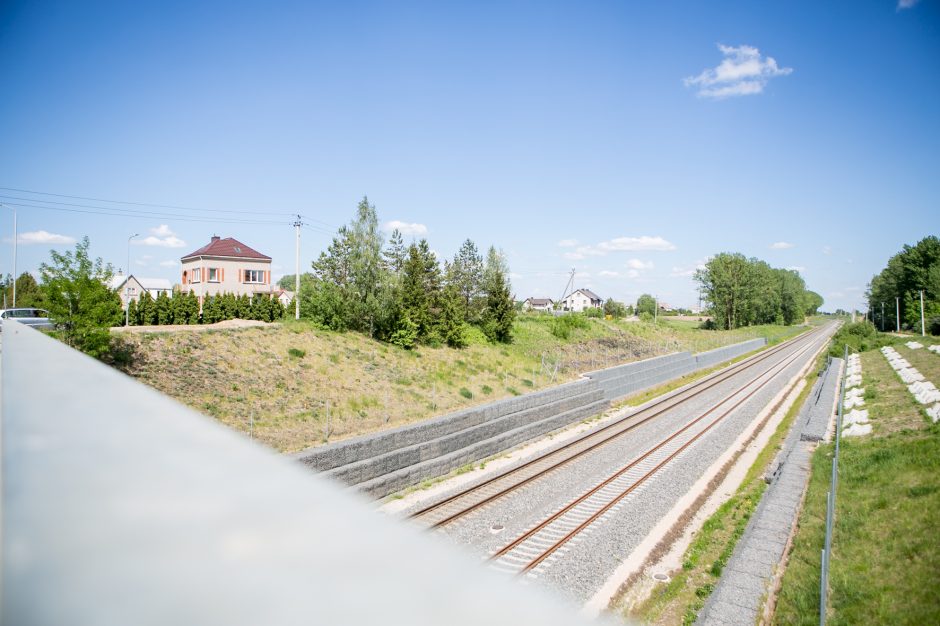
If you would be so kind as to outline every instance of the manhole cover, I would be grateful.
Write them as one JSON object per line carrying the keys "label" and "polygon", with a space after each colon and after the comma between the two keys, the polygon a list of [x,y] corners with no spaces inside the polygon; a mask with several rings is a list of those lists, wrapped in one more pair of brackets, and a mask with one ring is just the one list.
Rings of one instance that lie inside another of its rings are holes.
{"label": "manhole cover", "polygon": [[658,581],[664,582],[669,580],[669,578],[666,574],[662,573],[658,573],[653,576],[653,577]]}
{"label": "manhole cover", "polygon": [[495,534],[500,532],[504,530],[504,526],[501,524],[493,524],[491,528],[491,532]]}

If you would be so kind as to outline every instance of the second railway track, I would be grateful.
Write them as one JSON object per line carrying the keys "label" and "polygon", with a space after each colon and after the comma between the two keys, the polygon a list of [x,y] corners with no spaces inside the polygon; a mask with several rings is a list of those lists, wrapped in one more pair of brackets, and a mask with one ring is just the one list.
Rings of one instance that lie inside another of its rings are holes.
{"label": "second railway track", "polygon": [[801,346],[810,345],[821,331],[817,328],[717,372],[667,395],[636,412],[622,417],[603,427],[589,432],[568,443],[529,461],[414,512],[410,516],[429,527],[436,528],[450,524],[499,499],[558,470],[566,465],[611,443],[642,425],[661,416],[677,406],[701,394],[730,379],[759,367],[766,361],[787,350],[799,350]]}

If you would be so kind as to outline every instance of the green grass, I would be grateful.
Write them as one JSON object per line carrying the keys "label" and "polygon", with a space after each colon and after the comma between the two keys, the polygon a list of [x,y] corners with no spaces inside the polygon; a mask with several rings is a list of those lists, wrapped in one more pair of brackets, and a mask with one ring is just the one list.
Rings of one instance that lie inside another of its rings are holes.
{"label": "green grass", "polygon": [[[255,413],[254,438],[280,451],[296,451],[323,442],[323,427],[305,416],[323,415],[328,401],[332,408],[330,441],[398,426],[463,408],[473,402],[489,401],[555,385],[577,378],[582,372],[642,359],[677,350],[700,351],[760,336],[777,337],[794,333],[797,328],[761,327],[731,331],[706,331],[678,322],[646,323],[580,318],[570,324],[567,340],[553,334],[555,319],[549,315],[526,314],[518,317],[511,345],[491,345],[477,328],[468,329],[468,347],[460,350],[422,346],[406,351],[357,334],[326,331],[304,321],[286,321],[282,325],[205,333],[187,331],[127,336],[134,357],[123,371],[195,408],[205,410],[224,424],[242,431],[248,431],[247,412]],[[237,385],[243,395],[232,394],[231,385]],[[372,398],[376,403],[364,403],[361,398]]]}
{"label": "green grass", "polygon": [[[862,353],[863,386],[873,431],[872,436],[842,440],[831,565],[828,624],[882,623],[901,624],[940,624],[940,541],[936,540],[940,531],[940,425],[931,425],[904,385],[877,350]],[[814,454],[810,483],[778,599],[774,622],[780,624],[818,624],[821,549],[823,545],[826,495],[830,488],[830,473],[833,445],[821,445]],[[904,348],[898,347],[910,361],[924,357]],[[915,365],[934,373],[928,362]]]}
{"label": "green grass", "polygon": [[645,602],[631,610],[626,607],[620,609],[626,617],[650,623],[693,623],[717,583],[726,564],[767,487],[762,475],[785,439],[788,431],[810,391],[823,357],[819,357],[814,369],[806,376],[806,384],[765,446],[750,467],[736,493],[719,507],[705,522],[684,554],[682,570],[672,574],[672,579],[665,585],[657,586]]}

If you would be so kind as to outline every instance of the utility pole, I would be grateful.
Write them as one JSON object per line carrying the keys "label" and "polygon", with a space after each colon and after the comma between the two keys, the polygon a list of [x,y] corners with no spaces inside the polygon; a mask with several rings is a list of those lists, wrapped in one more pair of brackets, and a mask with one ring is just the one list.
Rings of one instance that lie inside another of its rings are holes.
{"label": "utility pole", "polygon": [[899,302],[899,297],[896,297],[896,332],[900,333],[900,323]]}
{"label": "utility pole", "polygon": [[295,270],[295,291],[294,295],[295,309],[295,320],[300,320],[300,314],[299,293],[300,285],[300,228],[302,224],[301,217],[298,213],[297,220],[292,224],[295,228],[296,236]]}
{"label": "utility pole", "polygon": [[130,292],[129,280],[130,274],[129,270],[130,256],[130,246],[131,240],[140,234],[134,234],[129,236],[127,244],[127,265],[125,269],[125,279],[124,283],[125,301],[125,326],[129,326],[129,314]]}
{"label": "utility pole", "polygon": [[569,289],[573,286],[573,282],[576,272],[576,268],[571,268],[570,276],[559,302],[560,304],[564,300],[565,296],[569,294]]}
{"label": "utility pole", "polygon": [[17,232],[17,213],[14,207],[4,204],[0,204],[0,205],[10,209],[13,213],[13,256],[12,279],[13,283],[12,290],[12,308],[16,308],[16,281],[17,277],[16,272],[17,250],[17,241],[18,237]]}
{"label": "utility pole", "polygon": [[924,294],[922,289],[920,292],[920,298],[921,318],[922,336],[925,336],[925,330],[924,307]]}

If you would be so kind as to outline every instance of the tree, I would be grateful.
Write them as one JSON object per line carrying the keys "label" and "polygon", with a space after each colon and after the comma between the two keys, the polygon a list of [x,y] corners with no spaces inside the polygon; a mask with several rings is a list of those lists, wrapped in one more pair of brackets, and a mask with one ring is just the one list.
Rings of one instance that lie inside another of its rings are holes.
{"label": "tree", "polygon": [[417,339],[422,339],[428,336],[432,326],[431,301],[426,282],[426,275],[427,271],[426,260],[417,244],[411,244],[408,249],[408,256],[403,266],[401,282],[400,299],[400,305],[402,310],[399,325],[415,326]]}
{"label": "tree", "polygon": [[375,320],[379,315],[380,292],[386,285],[385,267],[383,263],[382,250],[384,239],[379,229],[375,206],[370,204],[366,196],[358,204],[356,217],[352,222],[349,230],[350,236],[349,263],[350,281],[348,297],[351,304],[352,323],[356,329],[368,332],[370,336],[374,336]]}
{"label": "tree", "polygon": [[399,275],[402,271],[407,254],[407,249],[403,242],[403,238],[401,232],[396,227],[391,234],[386,250],[383,253],[386,266],[394,275]]}
{"label": "tree", "polygon": [[62,326],[62,338],[69,344],[97,358],[105,357],[110,347],[110,327],[121,323],[123,312],[120,297],[107,286],[114,272],[110,264],[105,265],[100,257],[92,261],[89,255],[90,242],[87,236],[76,244],[75,250],[63,254],[51,250],[51,263],[42,263],[40,267],[43,299],[52,319]]}
{"label": "tree", "polygon": [[132,299],[128,302],[127,319],[129,325],[136,325],[139,323],[138,318],[138,314],[137,301]]}
{"label": "tree", "polygon": [[438,322],[438,327],[441,338],[449,347],[460,348],[467,346],[463,317],[461,313],[462,295],[456,285],[450,284],[444,290],[441,300],[441,310]]}
{"label": "tree", "polygon": [[478,312],[475,302],[481,292],[482,287],[484,266],[482,257],[473,241],[467,238],[455,255],[453,261],[448,267],[448,282],[454,285],[462,299],[461,312],[465,320],[470,321],[476,317]]}
{"label": "tree", "polygon": [[880,304],[885,303],[886,328],[893,327],[897,322],[895,307],[895,298],[899,298],[900,317],[901,325],[910,328],[920,329],[920,292],[924,291],[924,306],[926,319],[940,315],[940,237],[928,236],[913,245],[904,245],[901,251],[890,259],[884,269],[871,280],[867,294],[869,307],[880,312]]}
{"label": "tree", "polygon": [[139,297],[137,303],[137,323],[140,325],[152,325],[156,323],[156,314],[153,299],[148,291],[144,290]]}
{"label": "tree", "polygon": [[604,304],[604,314],[616,318],[624,318],[627,314],[627,310],[624,304],[613,299],[607,299]]}
{"label": "tree", "polygon": [[161,291],[158,295],[155,301],[156,318],[156,323],[160,325],[167,325],[173,323],[173,313],[170,300],[165,291]]}
{"label": "tree", "polygon": [[646,294],[642,294],[638,299],[636,305],[636,314],[647,313],[651,316],[655,314],[656,302],[652,295]]}
{"label": "tree", "polygon": [[744,325],[747,317],[749,291],[751,275],[750,265],[747,259],[740,253],[720,253],[708,261],[705,268],[696,271],[695,279],[700,283],[703,297],[712,305],[715,322],[721,329],[732,329]]}
{"label": "tree", "polygon": [[321,253],[320,257],[312,265],[315,277],[322,281],[332,283],[343,290],[350,284],[350,257],[352,244],[350,232],[346,226],[340,227],[327,250]]}
{"label": "tree", "polygon": [[[16,292],[16,307],[43,307],[43,300],[42,291],[35,279],[29,272],[24,272],[15,280]],[[13,281],[9,274],[3,282],[3,290],[5,301],[3,304],[4,308],[13,308]]]}
{"label": "tree", "polygon": [[504,258],[492,246],[489,250],[487,264],[484,272],[485,278],[484,289],[486,296],[486,302],[481,319],[483,332],[491,342],[511,343],[513,338],[512,334],[513,324],[515,317],[515,309],[507,276],[507,269]]}
{"label": "tree", "polygon": [[202,311],[202,319],[204,324],[212,324],[223,320],[221,305],[221,300],[222,296],[218,295],[210,295],[204,297]]}

